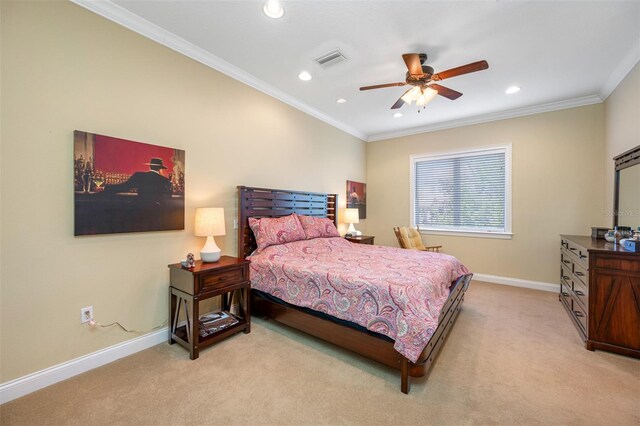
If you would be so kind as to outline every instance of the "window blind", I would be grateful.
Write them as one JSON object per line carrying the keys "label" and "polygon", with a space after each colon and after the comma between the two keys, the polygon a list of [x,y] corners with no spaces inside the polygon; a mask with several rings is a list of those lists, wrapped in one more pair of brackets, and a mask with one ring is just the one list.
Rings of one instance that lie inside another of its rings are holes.
{"label": "window blind", "polygon": [[441,158],[435,157],[429,158],[422,157],[414,160],[414,224],[419,227],[435,230],[506,232],[506,150],[502,149],[493,149],[487,152],[468,153]]}

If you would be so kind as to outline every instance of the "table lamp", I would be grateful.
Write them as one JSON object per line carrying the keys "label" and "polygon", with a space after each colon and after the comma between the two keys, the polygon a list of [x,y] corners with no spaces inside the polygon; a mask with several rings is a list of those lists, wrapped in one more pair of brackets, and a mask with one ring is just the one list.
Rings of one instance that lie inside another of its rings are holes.
{"label": "table lamp", "polygon": [[361,232],[356,230],[353,223],[359,223],[359,209],[355,208],[345,208],[345,223],[349,223],[349,227],[347,231],[347,235],[352,236],[360,236]]}
{"label": "table lamp", "polygon": [[217,262],[220,258],[221,249],[216,244],[213,237],[225,235],[224,208],[196,208],[194,236],[207,237],[206,242],[200,252],[200,257],[203,262]]}

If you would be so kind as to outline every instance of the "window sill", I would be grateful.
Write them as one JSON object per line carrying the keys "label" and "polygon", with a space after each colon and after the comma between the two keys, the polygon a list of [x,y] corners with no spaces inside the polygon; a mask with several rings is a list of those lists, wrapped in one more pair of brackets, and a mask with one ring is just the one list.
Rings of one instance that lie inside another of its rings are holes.
{"label": "window sill", "polygon": [[510,232],[499,232],[477,231],[457,231],[449,230],[427,229],[419,229],[420,234],[452,236],[461,237],[487,238],[502,239],[512,239],[514,235]]}

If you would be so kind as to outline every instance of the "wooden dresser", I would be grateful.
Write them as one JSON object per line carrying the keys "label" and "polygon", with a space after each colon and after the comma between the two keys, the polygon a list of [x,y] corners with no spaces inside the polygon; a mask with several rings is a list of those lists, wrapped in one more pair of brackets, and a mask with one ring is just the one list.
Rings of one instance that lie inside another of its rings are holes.
{"label": "wooden dresser", "polygon": [[585,347],[589,350],[599,349],[640,358],[640,253],[633,253],[604,240],[583,236],[561,235],[561,286],[559,298],[585,343]]}

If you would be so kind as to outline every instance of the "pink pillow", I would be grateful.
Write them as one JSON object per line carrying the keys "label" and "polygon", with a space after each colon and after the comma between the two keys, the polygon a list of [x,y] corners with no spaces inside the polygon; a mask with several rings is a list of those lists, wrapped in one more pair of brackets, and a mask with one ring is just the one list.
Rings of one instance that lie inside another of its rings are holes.
{"label": "pink pillow", "polygon": [[263,250],[268,246],[281,244],[306,239],[304,230],[298,218],[294,213],[280,218],[260,218],[262,219],[249,218],[249,224],[255,236],[257,245],[257,253]]}
{"label": "pink pillow", "polygon": [[306,235],[306,239],[333,237],[341,237],[333,222],[329,218],[324,218],[301,215],[297,215]]}

